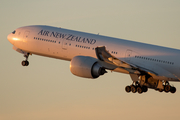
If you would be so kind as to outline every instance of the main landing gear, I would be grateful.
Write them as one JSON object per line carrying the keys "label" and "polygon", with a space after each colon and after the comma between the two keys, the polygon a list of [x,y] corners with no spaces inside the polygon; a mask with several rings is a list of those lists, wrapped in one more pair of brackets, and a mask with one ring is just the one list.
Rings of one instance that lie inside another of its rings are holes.
{"label": "main landing gear", "polygon": [[29,64],[28,60],[29,54],[29,53],[25,54],[24,53],[24,57],[27,58],[21,62],[22,66],[28,66]]}
{"label": "main landing gear", "polygon": [[139,86],[141,85],[137,82],[133,83],[132,85],[128,86],[125,87],[125,91],[129,93],[130,92],[134,93],[138,92],[140,94],[144,92],[147,92],[148,90],[149,89],[145,86]]}
{"label": "main landing gear", "polygon": [[[138,92],[140,94],[144,92],[147,92],[148,91],[148,87],[144,85],[140,85],[138,81],[134,82],[133,83],[133,84],[129,86],[127,86],[126,85],[125,90],[128,94],[130,92],[134,93]],[[149,87],[151,88],[157,90],[155,91],[163,92],[163,91],[167,93],[172,92],[170,93],[175,93],[176,92],[176,88],[170,85],[168,81],[167,81],[162,84],[162,88],[161,89],[159,88],[155,88]]]}
{"label": "main landing gear", "polygon": [[169,82],[166,81],[163,86],[164,86],[164,89],[155,89],[159,91],[159,92],[163,92],[163,91],[167,93],[169,92],[174,93],[176,92],[176,88],[175,87],[170,85]]}

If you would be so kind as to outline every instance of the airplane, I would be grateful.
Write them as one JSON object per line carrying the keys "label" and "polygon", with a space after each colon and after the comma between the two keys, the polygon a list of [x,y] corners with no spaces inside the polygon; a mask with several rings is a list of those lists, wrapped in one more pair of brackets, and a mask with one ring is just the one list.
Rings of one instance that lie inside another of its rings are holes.
{"label": "airplane", "polygon": [[147,92],[149,88],[161,92],[172,93],[176,93],[176,88],[168,82],[180,82],[180,50],[171,48],[164,47],[143,43],[122,39],[110,37],[87,33],[55,27],[43,25],[32,25],[18,28],[8,35],[7,38],[12,45],[14,50],[24,55],[25,59],[21,62],[22,66],[29,66],[28,56],[33,54],[43,56],[59,59],[70,61],[70,69],[71,73],[77,76],[85,78],[95,79],[107,73],[107,70],[122,73],[129,74],[132,80],[132,84],[125,87],[125,91],[128,93],[139,93],[139,94]]}

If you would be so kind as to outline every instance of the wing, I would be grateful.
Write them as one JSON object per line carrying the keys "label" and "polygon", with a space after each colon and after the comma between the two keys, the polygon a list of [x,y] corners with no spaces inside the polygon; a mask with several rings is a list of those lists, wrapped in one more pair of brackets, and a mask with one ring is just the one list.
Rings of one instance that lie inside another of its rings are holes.
{"label": "wing", "polygon": [[116,66],[115,71],[118,71],[118,69],[122,71],[123,68],[127,73],[136,74],[140,74],[139,70],[138,72],[138,68],[137,66],[126,62],[117,58],[112,55],[107,51],[105,46],[101,46],[103,47],[96,47],[95,49],[97,58],[101,61],[103,61],[109,64],[114,64],[112,65]]}
{"label": "wing", "polygon": [[[100,46],[102,47],[96,47],[95,49],[97,58],[101,61],[103,61],[109,64],[114,64],[112,65],[117,66],[112,70],[115,71],[116,71],[130,74],[131,76],[131,77],[135,75],[136,75],[136,78],[134,77],[132,78],[136,79],[137,79],[138,76],[144,74],[148,74],[154,78],[157,79],[168,80],[177,79],[174,75],[164,69],[160,67],[156,66],[156,71],[151,70],[151,68],[146,68],[138,65],[132,64],[117,58],[112,55],[107,51],[105,46]],[[108,70],[108,67],[107,68]]]}

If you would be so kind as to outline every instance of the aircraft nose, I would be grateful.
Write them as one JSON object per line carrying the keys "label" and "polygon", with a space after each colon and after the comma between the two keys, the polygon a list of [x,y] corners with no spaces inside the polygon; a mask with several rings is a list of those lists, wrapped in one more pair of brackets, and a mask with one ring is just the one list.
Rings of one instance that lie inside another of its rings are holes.
{"label": "aircraft nose", "polygon": [[7,36],[8,41],[12,44],[14,45],[16,41],[19,41],[19,38],[17,37],[16,30],[15,30]]}
{"label": "aircraft nose", "polygon": [[8,41],[12,44],[14,44],[13,40],[12,33],[7,36]]}

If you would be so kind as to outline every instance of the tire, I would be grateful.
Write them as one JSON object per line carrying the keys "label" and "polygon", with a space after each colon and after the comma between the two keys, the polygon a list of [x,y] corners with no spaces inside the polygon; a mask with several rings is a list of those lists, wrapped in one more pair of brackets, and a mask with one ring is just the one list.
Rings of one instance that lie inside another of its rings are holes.
{"label": "tire", "polygon": [[164,91],[167,93],[171,90],[171,86],[169,85],[165,85],[164,87]]}
{"label": "tire", "polygon": [[132,93],[136,93],[137,91],[136,87],[133,85],[132,84],[131,89]]}
{"label": "tire", "polygon": [[143,91],[141,87],[139,87],[141,86],[137,87],[137,91],[139,94],[143,93]]}
{"label": "tire", "polygon": [[163,89],[160,89],[157,91],[162,92],[163,92]]}
{"label": "tire", "polygon": [[21,62],[22,66],[26,66],[26,61],[23,61]]}
{"label": "tire", "polygon": [[127,93],[131,92],[131,87],[130,86],[126,86],[125,89],[125,90]]}
{"label": "tire", "polygon": [[148,90],[149,89],[145,86],[142,86],[142,88],[143,92],[147,92]]}
{"label": "tire", "polygon": [[175,87],[171,87],[171,88],[170,92],[173,93],[177,92],[176,91],[176,88]]}
{"label": "tire", "polygon": [[26,66],[30,65],[29,64],[29,62],[28,61],[24,61],[26,62]]}

